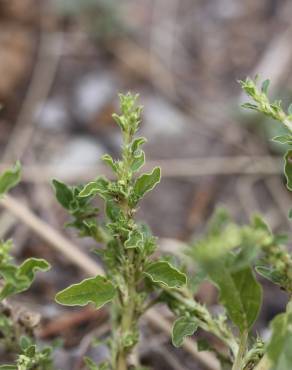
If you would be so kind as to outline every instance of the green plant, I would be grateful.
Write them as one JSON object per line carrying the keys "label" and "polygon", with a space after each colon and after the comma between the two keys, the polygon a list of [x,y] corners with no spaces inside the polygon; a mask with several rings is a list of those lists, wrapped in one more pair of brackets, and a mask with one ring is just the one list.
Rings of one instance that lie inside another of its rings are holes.
{"label": "green plant", "polygon": [[[11,255],[12,241],[0,241],[0,275],[2,278],[0,292],[0,345],[17,358],[15,364],[5,365],[0,365],[0,369],[4,370],[8,369],[25,370],[37,369],[42,370],[48,370],[52,368],[51,347],[47,347],[42,349],[37,348],[35,341],[33,330],[38,321],[34,315],[26,315],[26,318],[14,313],[15,309],[7,300],[10,296],[26,291],[31,285],[34,280],[36,271],[46,271],[51,267],[44,259],[30,258],[26,259],[21,265],[16,265]],[[2,196],[19,182],[21,169],[18,162],[14,167],[6,171],[0,175],[0,197]]]}
{"label": "green plant", "polygon": [[[170,256],[156,257],[157,240],[146,225],[136,220],[136,215],[141,199],[160,182],[160,168],[156,167],[149,173],[139,174],[145,162],[145,154],[141,147],[147,140],[137,135],[141,119],[142,108],[137,103],[137,95],[120,95],[121,114],[112,115],[121,130],[123,141],[120,159],[114,159],[108,154],[103,155],[103,160],[113,172],[113,181],[101,176],[84,185],[69,186],[57,180],[52,180],[57,200],[70,213],[71,219],[67,226],[75,228],[82,237],[89,237],[100,246],[93,251],[102,259],[106,272],[106,276],[94,276],[64,289],[56,295],[56,302],[69,306],[82,306],[92,303],[98,309],[109,302],[111,309],[112,334],[108,342],[111,355],[108,361],[98,364],[89,358],[83,360],[89,370],[112,370],[143,369],[132,355],[139,340],[139,320],[148,309],[158,303],[165,303],[174,314],[175,318],[172,330],[173,346],[180,347],[187,336],[192,336],[199,328],[216,337],[224,344],[224,348],[198,339],[198,349],[212,351],[221,363],[222,369],[243,370],[290,370],[292,363],[290,347],[292,343],[292,257],[284,245],[288,241],[284,235],[273,234],[260,215],[255,215],[249,224],[241,226],[235,223],[224,209],[218,209],[208,223],[206,233],[186,247],[180,258]],[[0,329],[2,335],[1,343],[17,353],[15,365],[0,365],[1,370],[10,369],[26,370],[37,369],[49,370],[52,366],[51,348],[37,349],[33,336],[16,335],[15,323],[6,315],[0,312]],[[29,288],[36,270],[45,270],[49,267],[46,261],[32,258],[18,266],[13,263],[10,254],[11,242],[2,242],[0,250],[0,272],[4,282],[0,294],[1,305],[12,294],[16,294]],[[272,336],[266,343],[258,336],[254,336],[252,330],[262,305],[262,288],[257,279],[257,274],[274,283],[287,293],[287,310],[276,316],[271,323]],[[242,87],[254,101],[243,106],[258,111],[278,120],[287,128],[287,134],[272,139],[281,143],[292,145],[292,107],[286,114],[279,101],[270,103],[267,94],[269,82],[265,80],[260,90],[254,81],[248,79],[241,82]],[[203,280],[207,280],[218,289],[220,303],[223,309],[220,314],[212,314],[209,309],[194,298]],[[6,171],[0,178],[0,196],[7,191],[19,181],[20,168],[17,164],[13,169]],[[292,149],[285,154],[285,172],[288,189],[292,191]],[[104,217],[95,204],[96,196],[104,202]]]}
{"label": "green plant", "polygon": [[[111,368],[117,370],[125,370],[129,367],[128,358],[138,341],[138,320],[145,311],[159,300],[162,285],[171,290],[178,289],[186,284],[186,275],[165,260],[152,261],[151,257],[156,249],[156,240],[146,225],[135,222],[135,216],[140,200],[160,182],[160,168],[156,167],[149,173],[145,173],[137,177],[136,173],[144,165],[145,155],[141,147],[146,142],[145,138],[135,136],[139,127],[142,108],[136,105],[137,96],[128,95],[120,95],[121,115],[112,115],[120,128],[123,136],[122,155],[120,160],[114,160],[109,154],[103,155],[103,160],[113,171],[115,179],[111,181],[103,177],[99,177],[84,186],[70,187],[56,180],[53,181],[57,198],[63,207],[73,216],[73,220],[69,225],[77,228],[82,236],[90,236],[96,241],[104,244],[104,248],[95,249],[95,252],[100,255],[106,267],[107,277],[97,276],[84,280],[65,289],[56,296],[57,302],[66,305],[85,305],[91,302],[98,308],[111,301],[112,316],[111,361],[107,365],[101,364],[102,368]],[[105,202],[105,222],[97,222],[98,210],[91,203],[97,195]]]}
{"label": "green plant", "polygon": [[[214,324],[218,321],[225,324],[225,338],[221,336],[229,351],[224,355],[215,351],[224,369],[241,370],[257,369],[262,370],[291,370],[292,360],[290,348],[292,341],[292,303],[291,299],[292,289],[292,256],[283,244],[287,242],[287,237],[280,235],[274,235],[259,215],[255,216],[249,225],[239,226],[232,221],[226,211],[219,209],[210,221],[206,234],[186,249],[186,255],[190,257],[191,267],[195,264],[197,268],[195,277],[196,287],[202,280],[207,279],[217,287],[219,292],[219,301],[225,309],[225,314],[207,324],[200,322],[200,313],[190,309],[195,301],[184,301],[180,295],[176,295],[177,303],[172,300],[172,305],[182,316],[175,322],[173,330],[173,341],[175,345],[181,344],[184,335],[190,335],[199,327],[214,334]],[[286,312],[276,316],[271,324],[272,334],[270,340],[266,343],[259,337],[253,338],[251,330],[260,310],[262,303],[262,289],[256,278],[255,272],[274,283],[287,293],[287,307]],[[258,111],[281,122],[288,132],[284,135],[275,137],[273,140],[283,144],[292,145],[292,105],[289,106],[287,114],[283,109],[280,101],[271,102],[267,96],[269,81],[265,80],[259,90],[256,81],[249,79],[240,82],[245,92],[252,98],[253,102],[244,104],[244,107]],[[288,189],[292,191],[292,150],[288,150],[285,156],[285,173]],[[203,345],[204,349],[214,350],[209,346]],[[220,331],[224,332],[221,325]]]}
{"label": "green plant", "polygon": [[[136,176],[136,172],[140,170],[145,161],[145,155],[140,146],[147,141],[142,137],[134,137],[140,124],[141,108],[136,105],[137,96],[128,95],[120,95],[121,115],[112,115],[122,131],[123,140],[121,160],[115,160],[107,154],[103,156],[103,160],[113,171],[115,179],[111,181],[101,176],[83,186],[68,186],[57,180],[53,180],[56,196],[61,205],[70,213],[73,219],[68,225],[79,230],[80,236],[88,236],[105,246],[94,251],[101,257],[106,268],[106,277],[98,276],[86,279],[63,290],[56,297],[57,302],[66,305],[85,305],[91,302],[98,308],[111,301],[112,318],[111,357],[109,362],[94,366],[99,369],[126,370],[131,364],[129,358],[139,338],[138,321],[147,309],[160,302],[166,303],[176,316],[173,328],[172,338],[174,346],[180,346],[186,336],[192,335],[199,327],[211,333],[221,340],[231,351],[226,354],[216,352],[222,363],[231,364],[234,360],[238,362],[242,360],[244,344],[247,338],[247,334],[257,315],[261,301],[261,289],[255,279],[249,265],[251,251],[245,252],[245,246],[255,242],[259,243],[264,232],[252,226],[245,232],[240,229],[226,231],[223,242],[223,250],[218,250],[216,255],[209,250],[208,255],[203,251],[207,248],[195,248],[195,259],[201,262],[202,278],[213,272],[213,261],[207,261],[209,256],[223,257],[216,271],[211,277],[218,286],[222,285],[222,300],[226,307],[229,315],[240,330],[243,343],[239,343],[227,321],[227,315],[212,315],[206,307],[194,300],[193,279],[188,280],[182,268],[178,269],[177,264],[185,261],[171,263],[171,257],[153,260],[153,254],[156,248],[156,241],[147,226],[135,221],[135,215],[140,201],[160,180],[160,168],[155,168],[149,173]],[[245,259],[235,268],[231,268],[231,257],[223,259],[224,252],[233,251],[240,248]],[[97,221],[98,210],[92,203],[97,195],[105,202],[105,221]],[[229,269],[229,275],[219,281],[223,269]],[[241,286],[242,280],[250,287],[248,292]],[[86,359],[87,366],[93,369],[93,363]],[[235,303],[231,294],[239,295]],[[255,295],[251,302],[247,300],[251,294]]]}
{"label": "green plant", "polygon": [[[292,259],[291,254],[284,249],[279,243],[274,242],[266,248],[266,256],[264,265],[259,272],[265,277],[278,285],[287,292],[287,307],[285,312],[276,316],[271,323],[272,335],[270,340],[267,344],[265,350],[265,354],[256,369],[263,370],[269,369],[276,370],[287,370],[291,368],[292,360],[290,348],[292,341],[292,302],[291,298],[292,290]],[[292,104],[290,104],[286,112],[282,107],[281,101],[277,101],[271,102],[268,95],[269,80],[265,80],[259,89],[258,84],[258,77],[254,80],[248,78],[244,81],[240,81],[241,86],[251,99],[253,103],[246,103],[243,107],[255,110],[282,123],[286,130],[286,134],[272,138],[274,141],[291,146],[292,142]],[[284,171],[287,183],[287,187],[291,192],[292,188],[292,151],[290,148],[286,153],[284,158],[285,162]],[[289,218],[291,218],[292,213],[290,209]]]}
{"label": "green plant", "polygon": [[[291,299],[292,289],[292,259],[291,255],[284,245],[288,239],[283,235],[274,235],[267,225],[259,215],[254,216],[249,225],[239,226],[232,221],[226,211],[219,209],[210,221],[206,234],[186,249],[186,254],[190,257],[191,265],[196,265],[196,287],[201,280],[207,279],[217,287],[219,292],[219,301],[225,309],[226,314],[221,319],[227,326],[229,341],[224,341],[229,350],[225,356],[215,350],[224,369],[241,370],[286,370],[291,369],[292,361],[290,348],[292,341],[292,303]],[[262,303],[262,289],[257,281],[255,272],[274,283],[287,293],[287,311],[276,316],[271,323],[272,334],[270,340],[266,343],[259,337],[253,338],[251,330],[260,310]],[[287,130],[287,134],[272,139],[283,144],[292,145],[292,105],[288,109],[288,114],[284,111],[280,101],[270,102],[267,96],[269,81],[265,80],[259,90],[256,81],[249,79],[240,82],[242,87],[254,101],[244,104],[244,107],[258,111],[281,122]],[[210,325],[204,327],[198,323],[194,324],[198,317],[198,313],[188,310],[191,304],[187,305],[184,301],[178,299],[181,304],[180,309],[188,313],[188,319],[179,322],[183,333],[189,335],[199,326],[210,332]],[[285,173],[288,189],[292,191],[292,150],[288,150],[285,156]],[[203,345],[204,349],[214,350],[209,346]]]}

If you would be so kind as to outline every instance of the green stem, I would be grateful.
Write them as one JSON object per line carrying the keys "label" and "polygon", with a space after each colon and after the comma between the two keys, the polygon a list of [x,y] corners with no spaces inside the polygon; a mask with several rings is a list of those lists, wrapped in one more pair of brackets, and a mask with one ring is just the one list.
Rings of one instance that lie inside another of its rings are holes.
{"label": "green stem", "polygon": [[135,344],[127,345],[123,342],[123,337],[124,339],[126,334],[135,335],[137,329],[136,327],[138,318],[136,314],[137,308],[136,300],[135,300],[137,293],[136,289],[135,276],[135,269],[131,267],[134,266],[133,262],[134,258],[134,254],[132,250],[127,253],[129,262],[130,268],[128,272],[126,270],[127,292],[125,301],[121,300],[120,304],[121,304],[120,320],[117,339],[118,343],[117,348],[117,360],[116,365],[113,369],[120,370],[127,370],[127,359],[133,348]]}
{"label": "green stem", "polygon": [[243,366],[243,359],[246,351],[248,335],[248,331],[244,331],[241,335],[238,352],[237,353],[234,364],[233,365],[232,370],[242,370]]}
{"label": "green stem", "polygon": [[[128,357],[135,345],[135,341],[133,338],[133,344],[125,344],[123,340],[128,335],[136,336],[138,316],[137,313],[138,310],[136,296],[137,298],[136,281],[137,269],[135,260],[136,256],[134,250],[124,248],[124,254],[126,261],[125,266],[122,266],[120,271],[127,286],[126,288],[126,292],[119,303],[120,311],[118,314],[120,321],[118,331],[118,337],[115,335],[117,343],[115,346],[117,348],[115,370],[127,370],[128,366]],[[132,138],[129,132],[125,132],[123,140],[124,141],[122,154],[123,168],[119,180],[123,182],[128,187],[132,177],[132,173],[130,169],[130,162],[129,143],[131,142]],[[122,201],[120,205],[126,219],[130,222],[132,218],[129,211],[131,209],[127,198]]]}

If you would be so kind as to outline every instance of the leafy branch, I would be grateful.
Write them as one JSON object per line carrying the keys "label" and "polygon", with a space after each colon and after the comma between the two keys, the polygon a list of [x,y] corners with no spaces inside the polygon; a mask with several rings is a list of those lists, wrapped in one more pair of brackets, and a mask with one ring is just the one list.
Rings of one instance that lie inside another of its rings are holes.
{"label": "leafy branch", "polygon": [[[26,291],[30,287],[34,280],[37,271],[47,271],[50,267],[49,263],[43,259],[31,258],[26,259],[21,265],[16,265],[10,253],[13,245],[11,241],[0,241],[0,275],[2,279],[0,291],[0,344],[4,346],[7,352],[13,352],[16,356],[16,364],[0,365],[0,369],[5,370],[30,370],[34,369],[47,370],[52,370],[52,352],[53,348],[51,346],[40,349],[36,346],[33,329],[37,325],[38,320],[32,319],[26,322],[19,319],[15,320],[12,306],[6,300],[11,296]],[[0,175],[0,197],[5,195],[5,193],[19,183],[21,176],[21,167],[18,162],[14,167],[10,168]]]}
{"label": "leafy branch", "polygon": [[[153,261],[151,257],[155,251],[157,242],[146,225],[136,222],[135,216],[140,200],[160,182],[161,171],[159,167],[154,168],[150,173],[135,175],[143,167],[145,160],[145,154],[141,147],[146,142],[145,138],[136,136],[141,120],[142,107],[137,104],[137,96],[128,94],[120,96],[121,115],[116,114],[112,116],[120,128],[123,140],[120,159],[113,159],[108,153],[101,158],[111,169],[116,177],[112,182],[104,177],[99,177],[81,187],[70,187],[56,180],[53,181],[57,198],[63,207],[68,210],[75,219],[69,225],[78,229],[83,236],[90,236],[105,246],[94,251],[101,256],[107,271],[106,278],[99,276],[84,280],[80,283],[71,286],[58,293],[56,297],[57,302],[67,305],[84,305],[92,301],[97,308],[111,301],[112,318],[111,359],[107,364],[101,366],[117,370],[128,370],[130,355],[138,341],[139,336],[138,323],[140,317],[153,302],[152,295],[158,294],[162,286],[171,290],[178,289],[184,286],[187,280],[185,274],[166,261]],[[92,206],[92,202],[97,195],[104,201],[105,215],[105,221],[98,220],[99,210]]]}
{"label": "leafy branch", "polygon": [[[289,348],[292,342],[291,318],[292,270],[292,259],[291,255],[283,246],[281,238],[272,238],[263,248],[263,265],[257,267],[257,271],[264,277],[278,285],[288,293],[289,299],[287,306],[286,312],[276,316],[271,323],[272,335],[270,340],[265,348],[265,354],[262,359],[257,365],[256,369],[261,370],[287,370],[291,368],[291,356]],[[269,79],[263,82],[260,90],[257,85],[258,77],[254,81],[248,78],[244,81],[239,81],[246,94],[252,99],[252,103],[245,103],[243,107],[255,110],[280,122],[287,130],[287,134],[279,136],[273,138],[274,141],[291,146],[292,142],[292,104],[290,104],[286,113],[282,107],[281,101],[270,102],[268,95]],[[292,151],[290,148],[285,155],[285,165],[284,170],[287,182],[287,187],[291,192],[292,188]],[[259,219],[255,221],[259,228],[271,234],[267,226]],[[292,215],[291,209],[289,215]]]}

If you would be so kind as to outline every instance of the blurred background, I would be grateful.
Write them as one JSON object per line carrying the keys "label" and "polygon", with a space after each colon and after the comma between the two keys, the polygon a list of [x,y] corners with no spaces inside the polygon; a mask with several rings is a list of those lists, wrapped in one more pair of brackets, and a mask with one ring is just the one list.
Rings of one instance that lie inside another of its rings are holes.
{"label": "blurred background", "polygon": [[[291,223],[286,219],[291,198],[285,188],[282,173],[281,148],[268,140],[281,129],[277,124],[241,110],[239,105],[245,101],[237,80],[258,74],[262,79],[271,78],[271,96],[284,98],[284,106],[292,96],[292,46],[292,2],[287,0],[143,0],[0,0],[0,99],[2,107],[0,114],[0,171],[20,159],[23,165],[23,183],[12,194],[17,203],[0,203],[0,238],[12,236],[15,242],[14,253],[19,260],[31,255],[47,258],[54,266],[50,273],[41,275],[31,292],[23,295],[23,303],[42,314],[43,322],[39,336],[44,340],[62,336],[65,348],[57,350],[56,359],[59,369],[82,369],[82,355],[89,354],[98,361],[106,356],[105,346],[91,347],[91,338],[106,335],[109,329],[106,310],[95,312],[90,308],[71,310],[55,305],[52,300],[56,291],[84,276],[86,272],[49,243],[52,230],[66,237],[59,242],[69,254],[67,242],[80,247],[87,254],[92,246],[87,240],[79,240],[73,231],[62,229],[67,217],[55,200],[50,183],[52,176],[69,183],[84,183],[104,171],[99,158],[106,152],[117,157],[121,138],[110,114],[118,109],[117,93],[130,91],[139,93],[144,110],[141,134],[149,138],[145,148],[150,167],[161,164],[163,180],[158,188],[146,198],[138,213],[139,218],[146,220],[160,239],[161,248],[179,248],[181,242],[187,242],[203,231],[208,218],[218,204],[224,204],[239,222],[247,222],[252,212],[261,211],[275,231],[291,231]],[[142,337],[141,356],[144,364],[160,370],[204,369],[203,365],[184,349],[174,350],[167,335],[154,326],[142,321]],[[265,294],[266,303],[257,327],[261,335],[265,335],[267,322],[284,307],[286,297],[265,283],[267,287]],[[212,307],[216,302],[216,292],[207,285],[197,297]],[[27,207],[37,216],[34,224]],[[50,226],[47,238],[43,229],[46,225]]]}

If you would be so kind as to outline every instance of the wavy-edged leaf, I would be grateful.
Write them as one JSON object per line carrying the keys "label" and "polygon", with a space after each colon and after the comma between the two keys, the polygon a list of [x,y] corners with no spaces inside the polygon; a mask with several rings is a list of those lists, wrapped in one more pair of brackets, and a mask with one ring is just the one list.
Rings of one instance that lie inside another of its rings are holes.
{"label": "wavy-edged leaf", "polygon": [[16,163],[13,168],[8,169],[1,174],[0,175],[0,197],[7,192],[13,187],[19,183],[21,176],[21,167],[20,162],[16,162]]}
{"label": "wavy-edged leaf", "polygon": [[98,275],[98,276],[91,278],[86,279],[79,283],[71,285],[57,294],[55,298],[57,302],[63,305],[72,306],[84,306],[90,303],[93,303],[97,309],[101,307],[112,300],[116,294],[116,290],[112,283],[105,278]]}
{"label": "wavy-edged leaf", "polygon": [[239,329],[242,332],[250,329],[258,316],[262,301],[262,288],[255,278],[251,268],[247,267],[241,270],[232,272],[220,261],[207,267],[209,277],[219,289],[220,293],[219,299],[221,303],[226,309],[230,318]]}
{"label": "wavy-edged leaf", "polygon": [[283,275],[279,273],[280,272],[274,269],[270,266],[261,265],[257,265],[255,268],[256,272],[260,275],[273,283],[281,286],[281,285],[283,281]]}
{"label": "wavy-edged leaf", "polygon": [[109,154],[105,154],[102,156],[102,160],[113,170],[113,172],[117,173],[118,169],[118,163],[114,161],[114,160]]}
{"label": "wavy-edged leaf", "polygon": [[128,249],[135,248],[143,248],[143,235],[140,231],[136,230],[134,230],[129,233],[129,236],[124,245],[126,246],[124,247]]}
{"label": "wavy-edged leaf", "polygon": [[133,192],[134,194],[135,202],[142,198],[146,193],[150,191],[160,182],[161,176],[161,171],[160,167],[155,167],[152,171],[151,173],[147,173],[140,176],[136,181],[134,185]]}
{"label": "wavy-edged leaf", "polygon": [[99,366],[90,358],[86,356],[84,357],[83,358],[84,362],[86,366],[89,370],[99,370]]}
{"label": "wavy-edged leaf", "polygon": [[145,163],[145,154],[143,150],[139,150],[133,157],[132,163],[131,165],[131,169],[133,172],[137,172]]}
{"label": "wavy-edged leaf", "polygon": [[134,248],[139,248],[139,249],[143,248],[143,244],[144,240],[143,239],[143,235],[140,231],[136,230],[134,230],[129,233],[129,237],[128,238],[125,242],[125,248],[129,249]]}
{"label": "wavy-edged leaf", "polygon": [[105,178],[101,177],[96,180],[85,185],[79,194],[79,197],[83,198],[84,197],[94,196],[94,195],[98,194],[103,197],[104,197],[107,192],[108,188],[108,182]]}
{"label": "wavy-edged leaf", "polygon": [[4,299],[13,294],[19,293],[24,291],[28,289],[31,285],[34,280],[37,271],[42,271],[44,272],[50,269],[50,264],[43,259],[30,258],[25,261],[18,267],[13,265],[8,264],[4,265],[0,265],[0,274],[4,279],[5,283],[0,292],[0,300]]}
{"label": "wavy-edged leaf", "polygon": [[172,342],[175,347],[180,347],[183,343],[185,337],[190,336],[194,334],[198,327],[198,321],[194,318],[186,316],[182,316],[175,321],[172,330]]}
{"label": "wavy-edged leaf", "polygon": [[277,142],[281,144],[292,144],[292,135],[286,134],[288,135],[280,135],[273,138],[272,137],[272,141]]}
{"label": "wavy-edged leaf", "polygon": [[139,137],[135,139],[134,139],[132,143],[131,144],[131,150],[133,154],[145,143],[147,142],[147,139],[144,137]]}
{"label": "wavy-edged leaf", "polygon": [[291,192],[292,190],[292,150],[289,150],[285,155],[285,165],[284,170],[287,182],[287,187]]}
{"label": "wavy-edged leaf", "polygon": [[70,203],[73,201],[74,197],[72,189],[64,183],[58,180],[54,179],[53,179],[52,183],[55,191],[55,195],[58,201],[65,209],[69,209],[70,207]]}
{"label": "wavy-edged leaf", "polygon": [[33,280],[37,271],[47,271],[50,269],[50,265],[47,261],[43,259],[34,258],[30,258],[26,260],[19,266],[18,271],[18,275],[22,275],[25,276],[31,281]]}
{"label": "wavy-edged leaf", "polygon": [[159,262],[154,262],[149,265],[144,272],[153,282],[163,284],[170,288],[181,287],[187,283],[187,279],[186,275],[173,266],[169,262],[163,261],[157,261]]}

